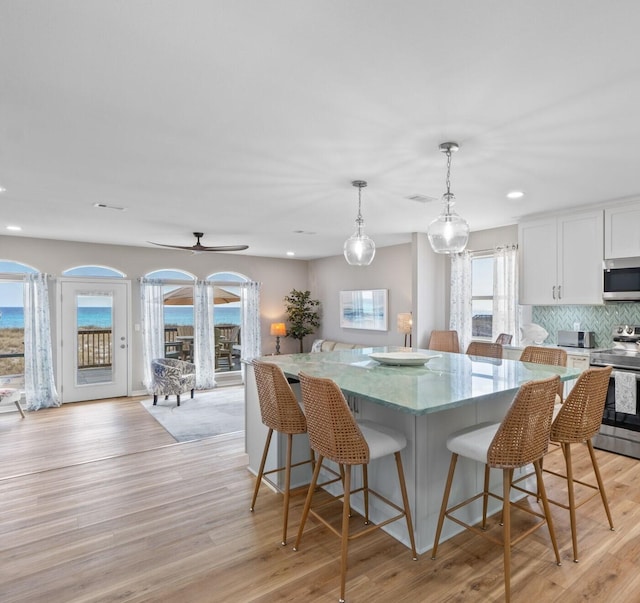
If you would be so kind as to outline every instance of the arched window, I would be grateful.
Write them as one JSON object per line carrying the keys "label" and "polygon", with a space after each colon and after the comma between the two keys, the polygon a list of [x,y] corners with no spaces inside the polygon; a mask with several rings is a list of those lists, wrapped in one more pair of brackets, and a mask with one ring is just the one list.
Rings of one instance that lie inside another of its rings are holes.
{"label": "arched window", "polygon": [[224,272],[218,272],[208,276],[206,280],[214,284],[214,320],[216,325],[241,325],[242,321],[241,310],[242,312],[242,287],[237,285],[242,283],[246,283],[249,279],[242,275],[236,273]]}
{"label": "arched window", "polygon": [[91,265],[84,265],[82,266],[77,266],[69,269],[62,272],[62,276],[102,278],[125,278],[126,274],[116,269],[107,266]]}

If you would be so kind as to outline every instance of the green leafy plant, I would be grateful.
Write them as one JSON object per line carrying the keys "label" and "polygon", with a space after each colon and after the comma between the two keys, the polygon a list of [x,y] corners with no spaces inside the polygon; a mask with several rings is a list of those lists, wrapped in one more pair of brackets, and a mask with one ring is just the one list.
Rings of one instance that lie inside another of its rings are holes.
{"label": "green leafy plant", "polygon": [[303,351],[303,338],[307,335],[314,333],[316,329],[320,326],[320,316],[318,310],[320,303],[318,300],[311,299],[310,291],[299,291],[294,289],[283,299],[286,303],[286,310],[289,324],[286,336],[299,340],[300,350],[301,354]]}

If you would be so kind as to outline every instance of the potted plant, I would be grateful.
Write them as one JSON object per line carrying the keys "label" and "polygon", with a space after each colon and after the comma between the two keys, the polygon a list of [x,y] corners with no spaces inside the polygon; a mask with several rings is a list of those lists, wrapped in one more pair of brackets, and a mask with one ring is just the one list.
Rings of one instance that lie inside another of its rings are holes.
{"label": "potted plant", "polygon": [[310,291],[299,291],[294,289],[283,299],[286,303],[286,309],[289,325],[288,331],[286,336],[299,340],[300,350],[301,354],[303,351],[303,339],[306,335],[314,333],[316,329],[320,326],[320,317],[317,309],[320,304],[319,300],[311,299]]}

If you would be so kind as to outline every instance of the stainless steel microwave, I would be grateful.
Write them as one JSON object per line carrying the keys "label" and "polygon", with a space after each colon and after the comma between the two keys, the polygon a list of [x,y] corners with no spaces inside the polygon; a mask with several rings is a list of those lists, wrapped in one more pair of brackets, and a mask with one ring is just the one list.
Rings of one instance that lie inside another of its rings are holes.
{"label": "stainless steel microwave", "polygon": [[604,260],[603,265],[604,269],[603,282],[603,300],[632,301],[640,300],[640,258],[622,258],[620,259],[614,259]]}

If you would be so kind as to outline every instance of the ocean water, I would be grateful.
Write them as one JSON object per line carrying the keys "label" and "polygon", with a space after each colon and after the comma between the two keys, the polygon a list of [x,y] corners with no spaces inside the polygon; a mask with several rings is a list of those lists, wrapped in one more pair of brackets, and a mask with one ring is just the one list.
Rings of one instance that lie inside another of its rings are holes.
{"label": "ocean water", "polygon": [[[80,327],[88,327],[107,328],[111,326],[111,309],[107,307],[80,307],[78,311],[78,322]],[[189,306],[166,306],[165,311],[165,325],[194,325],[193,308]],[[0,312],[0,328],[24,328],[24,323],[23,307],[1,307]],[[214,318],[215,324],[240,324],[240,307],[215,307]]]}

